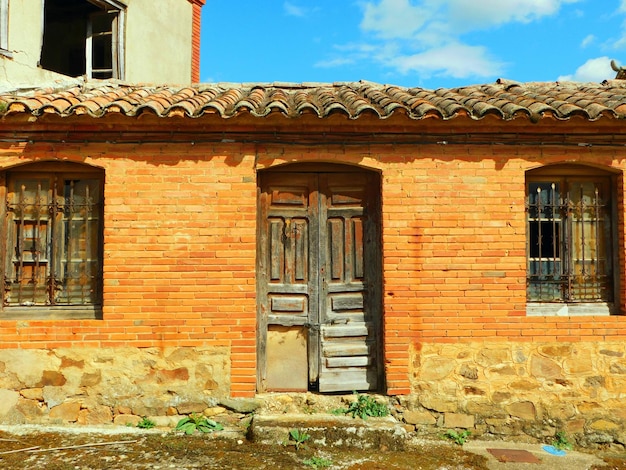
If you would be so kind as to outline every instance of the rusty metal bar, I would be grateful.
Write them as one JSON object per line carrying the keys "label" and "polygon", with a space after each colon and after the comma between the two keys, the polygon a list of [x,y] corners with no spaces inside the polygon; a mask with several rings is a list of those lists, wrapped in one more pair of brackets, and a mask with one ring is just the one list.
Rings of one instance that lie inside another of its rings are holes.
{"label": "rusty metal bar", "polygon": [[527,269],[526,281],[527,293],[532,286],[532,256],[531,258],[532,250],[531,244],[532,238],[532,227],[531,223],[532,215],[532,206],[529,193],[525,200],[526,220],[526,253]]}
{"label": "rusty metal bar", "polygon": [[91,263],[93,260],[91,259],[90,242],[90,221],[91,209],[89,188],[89,184],[85,184],[84,206],[85,220],[85,235],[84,264],[84,271],[83,276],[87,277],[87,282],[81,282],[81,299],[82,303],[86,303],[86,288],[88,293],[93,284],[93,280],[91,274]]}
{"label": "rusty metal bar", "polygon": [[553,239],[552,243],[553,253],[552,274],[553,278],[557,273],[557,265],[558,245],[557,241],[561,237],[557,238],[557,226],[555,213],[560,213],[560,209],[558,205],[558,201],[556,199],[556,185],[553,181],[551,184],[552,193],[551,198],[551,211],[552,231]]}
{"label": "rusty metal bar", "polygon": [[75,183],[72,179],[69,183],[69,199],[65,201],[67,210],[67,217],[64,218],[64,223],[66,227],[66,235],[65,248],[66,262],[64,272],[64,282],[66,289],[66,299],[70,304],[72,300],[72,288],[76,280],[74,279],[72,261],[73,259],[71,251],[75,236],[73,228],[74,215],[76,210],[75,199]]}
{"label": "rusty metal bar", "polygon": [[[594,186],[595,193],[594,202],[594,215],[595,237],[595,251],[596,255],[595,260],[595,275],[597,279],[597,295],[601,297],[601,286],[603,282],[600,281],[601,271],[600,263],[601,247],[600,241],[601,237],[600,228],[600,216],[604,214],[601,213],[600,199],[600,195],[599,190],[597,183]],[[602,277],[604,277],[604,273],[602,273]]]}
{"label": "rusty metal bar", "polygon": [[18,248],[17,252],[18,258],[18,271],[16,274],[16,281],[18,284],[18,304],[22,304],[23,290],[23,284],[22,279],[24,268],[24,248],[25,226],[25,219],[24,217],[26,205],[25,196],[25,185],[20,186],[20,193],[18,199],[17,210],[19,219],[19,234],[17,242]]}
{"label": "rusty metal bar", "polygon": [[[32,296],[32,303],[36,305],[37,301],[38,285],[40,264],[41,244],[41,212],[42,208],[41,191],[41,183],[38,181],[33,208],[35,212],[35,222],[32,235],[33,239],[32,241],[33,245],[30,249],[34,250],[32,254],[33,269],[32,278],[33,289]],[[45,280],[44,282],[44,291],[45,289]]]}
{"label": "rusty metal bar", "polygon": [[57,247],[55,241],[56,220],[58,212],[57,193],[57,182],[55,177],[52,185],[50,197],[51,199],[48,205],[48,210],[50,221],[50,256],[47,283],[48,281],[48,301],[51,305],[55,305],[55,289],[56,285],[55,281],[56,275],[56,267]]}
{"label": "rusty metal bar", "polygon": [[[537,225],[538,253],[538,278],[541,278],[542,270],[542,236],[542,214],[545,209],[542,204],[541,191],[541,186],[539,185],[537,189],[537,211],[536,215],[537,219]],[[539,297],[542,298],[543,290],[543,283],[539,283]]]}
{"label": "rusty metal bar", "polygon": [[564,242],[562,260],[563,266],[562,270],[566,278],[566,289],[564,293],[564,300],[571,300],[572,296],[572,263],[571,255],[573,243],[572,236],[573,231],[572,224],[572,214],[573,212],[569,186],[566,189],[566,196],[564,202],[566,222],[563,227],[566,232],[564,238]]}
{"label": "rusty metal bar", "polygon": [[584,287],[583,292],[586,293],[587,289],[587,284],[586,280],[587,274],[587,268],[585,264],[587,260],[585,256],[586,255],[585,232],[585,189],[583,184],[581,182],[580,189],[579,203],[580,207],[580,215],[578,219],[578,223],[580,228],[580,243],[581,259],[582,267],[580,273]]}
{"label": "rusty metal bar", "polygon": [[57,262],[58,250],[57,241],[58,233],[57,221],[59,213],[62,213],[62,207],[59,206],[58,197],[58,180],[56,174],[52,182],[51,200],[49,204],[50,222],[50,247],[51,253],[49,263],[48,290],[48,296],[47,303],[54,306],[56,303],[57,271]]}

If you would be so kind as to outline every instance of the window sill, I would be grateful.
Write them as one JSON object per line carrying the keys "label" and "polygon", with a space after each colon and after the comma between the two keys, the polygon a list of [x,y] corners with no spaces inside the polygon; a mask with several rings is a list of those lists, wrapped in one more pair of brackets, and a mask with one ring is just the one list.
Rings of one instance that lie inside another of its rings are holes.
{"label": "window sill", "polygon": [[101,306],[61,306],[23,307],[19,306],[9,307],[4,307],[0,312],[0,320],[59,320],[96,319],[102,319],[102,310]]}
{"label": "window sill", "polygon": [[2,56],[13,59],[13,52],[6,49],[0,48],[0,56]]}
{"label": "window sill", "polygon": [[526,304],[526,316],[608,316],[617,313],[614,304],[605,302],[589,303],[550,303],[532,302]]}

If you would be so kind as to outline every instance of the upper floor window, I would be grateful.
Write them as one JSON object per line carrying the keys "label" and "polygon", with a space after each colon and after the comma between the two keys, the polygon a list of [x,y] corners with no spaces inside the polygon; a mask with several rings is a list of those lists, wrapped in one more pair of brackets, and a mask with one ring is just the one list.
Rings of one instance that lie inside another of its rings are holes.
{"label": "upper floor window", "polygon": [[527,173],[527,302],[564,303],[612,303],[614,299],[614,263],[612,254],[614,249],[613,215],[612,208],[614,201],[611,177],[606,173],[591,169],[572,166],[556,166],[541,169]]}
{"label": "upper floor window", "polygon": [[71,76],[85,75],[89,78],[105,79],[110,78],[124,79],[123,44],[124,18],[125,6],[116,0],[44,0],[44,30],[40,64],[43,68]]}
{"label": "upper floor window", "polygon": [[26,166],[14,171],[5,172],[3,190],[6,194],[6,202],[2,210],[4,239],[2,270],[4,283],[3,296],[3,314],[22,316],[46,316],[93,317],[99,315],[102,292],[102,171],[80,165],[46,163]]}

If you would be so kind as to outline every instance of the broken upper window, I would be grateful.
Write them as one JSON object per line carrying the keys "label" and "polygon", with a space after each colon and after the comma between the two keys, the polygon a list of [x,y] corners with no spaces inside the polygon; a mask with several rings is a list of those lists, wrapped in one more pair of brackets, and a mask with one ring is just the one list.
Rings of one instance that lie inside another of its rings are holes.
{"label": "broken upper window", "polygon": [[527,176],[527,298],[529,302],[585,303],[594,302],[613,302],[613,247],[614,241],[612,217],[612,182],[609,176],[598,171],[570,166],[546,168],[531,172]]}
{"label": "broken upper window", "polygon": [[85,75],[89,78],[105,79],[110,78],[123,78],[123,39],[124,5],[114,0],[45,0],[44,9],[44,22],[43,43],[40,62],[41,67],[66,75],[73,76]]}

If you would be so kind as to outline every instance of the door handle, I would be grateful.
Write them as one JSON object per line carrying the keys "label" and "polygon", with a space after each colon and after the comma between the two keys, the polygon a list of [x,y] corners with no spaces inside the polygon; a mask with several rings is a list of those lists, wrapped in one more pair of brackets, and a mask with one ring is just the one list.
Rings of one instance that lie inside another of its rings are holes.
{"label": "door handle", "polygon": [[303,326],[313,331],[318,331],[320,330],[320,326],[319,324],[309,323],[308,322],[303,324]]}

